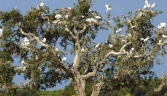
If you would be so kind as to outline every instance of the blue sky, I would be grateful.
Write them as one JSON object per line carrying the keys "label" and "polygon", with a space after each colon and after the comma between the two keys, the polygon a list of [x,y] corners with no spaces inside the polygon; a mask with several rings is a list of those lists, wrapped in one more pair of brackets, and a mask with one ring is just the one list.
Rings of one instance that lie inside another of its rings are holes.
{"label": "blue sky", "polygon": [[[94,2],[92,7],[91,10],[96,10],[104,17],[106,17],[105,8],[105,4],[113,5],[112,6],[112,12],[111,10],[112,17],[114,17],[122,15],[122,14],[127,15],[128,12],[130,11],[134,12],[139,9],[143,8],[145,0],[93,0],[96,2]],[[36,7],[36,5],[41,3],[42,0],[0,0],[0,10],[7,11],[12,10],[15,6],[24,14],[26,14],[27,11],[30,10],[31,7]],[[149,0],[149,1],[151,4],[155,2],[156,2],[155,10],[162,10],[163,12],[164,13],[160,15],[155,18],[153,22],[156,27],[161,22],[166,22],[167,24],[167,17],[166,19],[167,13],[166,7],[167,1],[167,0]],[[69,7],[73,7],[73,4],[77,2],[77,0],[45,0],[45,6],[49,6],[51,10],[52,10],[56,8]],[[161,78],[161,73],[163,72],[167,74],[167,63],[163,64],[164,65],[156,65],[153,70],[155,71],[159,78],[160,76]],[[104,41],[107,37],[108,33],[109,34],[111,33],[108,31],[104,33],[103,31],[101,32],[99,32],[97,42],[99,42]],[[16,75],[14,82],[18,82],[17,83],[21,81],[25,81],[24,78],[17,76]],[[57,85],[55,89],[63,88],[65,84],[64,83],[61,85]],[[16,60],[15,64],[19,64],[18,60],[17,62]],[[161,59],[163,59],[167,62],[167,60],[165,60],[166,57],[165,57]]]}

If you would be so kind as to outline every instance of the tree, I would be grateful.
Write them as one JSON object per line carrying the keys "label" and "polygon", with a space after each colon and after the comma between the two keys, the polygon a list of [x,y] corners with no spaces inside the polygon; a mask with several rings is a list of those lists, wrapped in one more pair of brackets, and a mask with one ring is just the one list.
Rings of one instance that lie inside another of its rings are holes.
{"label": "tree", "polygon": [[[69,80],[73,86],[77,96],[86,96],[85,88],[88,80],[92,80],[94,85],[92,89],[91,96],[98,96],[101,91],[119,89],[124,86],[128,87],[129,86],[139,87],[142,82],[140,82],[142,78],[150,79],[154,76],[154,72],[151,71],[156,61],[161,62],[156,57],[165,55],[167,51],[163,48],[167,45],[166,37],[167,39],[166,23],[161,23],[158,27],[158,29],[152,24],[153,18],[163,12],[157,10],[153,10],[146,2],[146,7],[135,12],[130,12],[127,16],[123,15],[112,19],[110,13],[111,9],[111,5],[105,5],[108,19],[104,20],[97,11],[90,10],[93,3],[91,0],[79,0],[79,4],[74,4],[74,8],[66,8],[56,9],[52,12],[50,12],[49,7],[38,4],[36,8],[32,8],[26,15],[22,15],[18,9],[14,9],[8,12],[1,12],[0,18],[2,25],[3,33],[1,37],[1,42],[2,46],[7,45],[5,50],[8,50],[10,58],[20,57],[20,62],[23,63],[23,66],[12,68],[18,73],[24,73],[24,77],[30,81],[18,86],[19,88],[44,89],[56,86],[57,83],[61,83],[62,80]],[[110,30],[113,32],[108,37],[106,41],[102,41],[100,44],[93,41],[100,30]],[[66,59],[68,54],[72,59],[68,62]],[[63,49],[59,49],[55,44],[59,44]],[[110,20],[113,20],[115,25],[111,24]]]}

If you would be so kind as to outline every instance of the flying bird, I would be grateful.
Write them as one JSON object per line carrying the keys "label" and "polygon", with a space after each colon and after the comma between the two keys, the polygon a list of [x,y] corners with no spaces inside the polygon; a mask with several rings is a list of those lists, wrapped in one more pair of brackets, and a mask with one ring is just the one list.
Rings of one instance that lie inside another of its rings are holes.
{"label": "flying bird", "polygon": [[108,11],[112,10],[111,6],[110,6],[107,4],[105,4],[106,10],[107,13]]}

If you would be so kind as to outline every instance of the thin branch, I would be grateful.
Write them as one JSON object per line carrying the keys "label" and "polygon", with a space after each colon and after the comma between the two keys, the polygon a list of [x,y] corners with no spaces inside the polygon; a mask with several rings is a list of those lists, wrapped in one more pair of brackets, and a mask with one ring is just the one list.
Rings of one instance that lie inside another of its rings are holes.
{"label": "thin branch", "polygon": [[32,33],[26,33],[21,29],[23,28],[21,28],[17,25],[21,33],[22,34],[28,36],[32,36],[41,46],[46,47],[48,48],[49,46],[40,41],[41,40]]}

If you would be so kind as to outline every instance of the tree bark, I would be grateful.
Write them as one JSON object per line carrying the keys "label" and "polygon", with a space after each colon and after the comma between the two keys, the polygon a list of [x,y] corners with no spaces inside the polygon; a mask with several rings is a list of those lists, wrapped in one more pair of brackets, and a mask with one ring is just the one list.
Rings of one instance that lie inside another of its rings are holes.
{"label": "tree bark", "polygon": [[102,87],[104,84],[104,82],[99,82],[101,83],[97,83],[94,87],[92,91],[92,92],[91,96],[98,96]]}
{"label": "tree bark", "polygon": [[80,77],[76,78],[77,79],[73,82],[75,93],[76,91],[77,96],[86,96],[85,88],[86,82],[87,81],[83,78],[82,77],[81,75]]}

